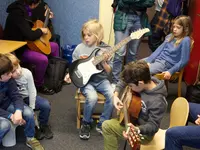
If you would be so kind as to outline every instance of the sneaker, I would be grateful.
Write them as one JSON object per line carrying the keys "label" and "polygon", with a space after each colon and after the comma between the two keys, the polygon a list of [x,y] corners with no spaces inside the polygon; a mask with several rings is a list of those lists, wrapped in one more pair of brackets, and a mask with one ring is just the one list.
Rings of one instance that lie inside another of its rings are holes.
{"label": "sneaker", "polygon": [[79,137],[84,140],[88,140],[90,137],[90,125],[88,124],[83,124],[82,123],[81,128],[79,132]]}
{"label": "sneaker", "polygon": [[33,139],[27,141],[26,144],[27,146],[33,150],[44,150],[43,146],[41,145],[39,141],[35,138],[31,138]]}
{"label": "sneaker", "polygon": [[44,135],[44,136],[46,139],[50,139],[53,138],[53,134],[49,125],[40,125],[40,129]]}
{"label": "sneaker", "polygon": [[35,137],[37,140],[41,140],[44,139],[45,135],[44,134],[41,130],[40,128],[36,127],[35,128]]}
{"label": "sneaker", "polygon": [[48,89],[47,87],[43,86],[39,87],[37,89],[38,92],[46,95],[52,95],[56,92],[52,89]]}
{"label": "sneaker", "polygon": [[100,133],[102,135],[103,134],[102,129],[102,124],[100,123],[98,123],[96,127],[96,131]]}

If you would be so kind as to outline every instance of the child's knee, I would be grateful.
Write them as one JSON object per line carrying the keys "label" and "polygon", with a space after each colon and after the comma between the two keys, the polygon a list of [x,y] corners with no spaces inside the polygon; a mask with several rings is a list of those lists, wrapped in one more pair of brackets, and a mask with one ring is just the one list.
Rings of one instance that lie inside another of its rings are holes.
{"label": "child's knee", "polygon": [[10,130],[11,126],[10,121],[6,119],[0,119],[0,131],[7,132]]}

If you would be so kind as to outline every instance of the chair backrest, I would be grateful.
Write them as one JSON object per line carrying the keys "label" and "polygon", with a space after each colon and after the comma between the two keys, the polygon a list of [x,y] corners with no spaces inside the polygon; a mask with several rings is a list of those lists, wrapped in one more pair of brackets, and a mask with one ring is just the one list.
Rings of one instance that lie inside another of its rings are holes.
{"label": "chair backrest", "polygon": [[170,122],[169,129],[170,127],[179,126],[185,126],[186,123],[188,118],[189,110],[189,106],[188,102],[185,98],[181,97],[177,97],[179,98],[176,98],[171,107],[170,114]]}

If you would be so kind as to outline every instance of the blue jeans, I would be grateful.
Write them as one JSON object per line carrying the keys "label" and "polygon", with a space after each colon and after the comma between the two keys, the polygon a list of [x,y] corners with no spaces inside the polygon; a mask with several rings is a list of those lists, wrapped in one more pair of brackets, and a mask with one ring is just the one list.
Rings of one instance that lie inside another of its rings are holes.
{"label": "blue jeans", "polygon": [[[173,127],[168,129],[166,133],[165,150],[181,150],[183,149],[182,146],[187,146],[199,149],[200,147],[200,126],[180,126],[176,127]],[[189,121],[190,121],[194,123],[197,118],[197,115],[200,114],[200,104],[193,103],[189,103],[190,110],[189,115]]]}
{"label": "blue jeans", "polygon": [[112,113],[113,107],[112,98],[113,94],[113,90],[110,83],[107,79],[104,79],[104,80],[98,83],[90,82],[84,87],[82,88],[81,89],[82,94],[86,97],[86,101],[84,105],[84,109],[83,116],[84,114],[83,121],[89,124],[93,121],[91,116],[92,116],[93,111],[96,103],[97,103],[98,97],[97,92],[99,92],[103,94],[105,96],[106,100],[104,104],[104,108],[103,112],[100,117],[99,122],[101,123],[105,120],[111,119],[110,118]]}
{"label": "blue jeans", "polygon": [[[33,114],[33,112],[30,107],[29,107],[25,105],[24,106],[24,111],[22,112],[22,116],[25,121],[26,121],[25,128],[24,130],[25,134],[26,137],[30,137],[30,138],[34,137],[35,131],[34,112]],[[5,134],[10,130],[11,126],[11,122],[9,119],[5,118],[2,118],[1,116],[0,121],[0,142],[1,142]],[[15,109],[13,104],[10,104],[10,105],[7,109],[8,112],[13,113],[15,112]]]}
{"label": "blue jeans", "polygon": [[[119,80],[119,76],[122,69],[122,65],[124,64],[123,59],[126,54],[126,63],[128,63],[132,61],[136,60],[138,48],[139,48],[140,40],[133,40],[129,42],[127,48],[127,55],[126,52],[126,46],[124,46],[118,50],[117,51],[115,54],[113,61],[113,72],[112,70],[113,77],[112,82],[116,84]],[[115,31],[115,44],[119,43],[121,41],[125,38],[129,36],[131,33],[132,32],[141,28],[140,16],[133,14],[127,14],[127,20],[128,18],[127,26],[125,30],[126,31]]]}
{"label": "blue jeans", "polygon": [[8,131],[9,133],[10,127],[11,129],[10,121],[9,120],[2,117],[0,117],[0,144],[3,138],[6,134]]}
{"label": "blue jeans", "polygon": [[150,63],[149,70],[150,68],[150,74],[152,75],[166,71],[173,67],[173,66],[164,60],[160,60],[156,59],[154,62]]}
{"label": "blue jeans", "polygon": [[[37,110],[41,111],[39,113],[39,119],[38,117],[40,125],[47,125],[49,119],[51,108],[49,101],[39,96],[36,96],[35,110],[37,111]],[[28,97],[24,99],[25,102],[28,106],[29,104],[29,97]]]}

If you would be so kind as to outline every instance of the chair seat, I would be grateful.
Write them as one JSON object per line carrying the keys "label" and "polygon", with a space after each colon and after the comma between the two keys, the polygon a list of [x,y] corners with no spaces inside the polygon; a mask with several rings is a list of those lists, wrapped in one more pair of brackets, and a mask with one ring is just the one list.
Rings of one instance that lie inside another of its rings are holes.
{"label": "chair seat", "polygon": [[159,129],[157,133],[155,135],[153,139],[150,143],[143,145],[141,145],[140,150],[161,150],[165,148],[165,136],[166,130],[160,129]]}

